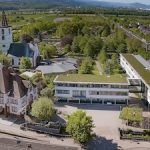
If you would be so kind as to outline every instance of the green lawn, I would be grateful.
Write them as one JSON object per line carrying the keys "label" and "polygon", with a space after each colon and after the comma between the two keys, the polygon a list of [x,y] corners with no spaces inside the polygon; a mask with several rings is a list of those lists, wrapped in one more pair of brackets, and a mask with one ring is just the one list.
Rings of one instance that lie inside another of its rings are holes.
{"label": "green lawn", "polygon": [[136,71],[146,83],[150,86],[150,71],[145,68],[134,56],[135,55],[127,54],[122,54],[123,56],[129,63]]}
{"label": "green lawn", "polygon": [[54,80],[57,82],[81,82],[85,83],[83,82],[88,83],[123,83],[127,84],[128,82],[127,83],[127,78],[124,76],[118,74],[114,75],[107,76],[105,75],[97,75],[81,74],[69,74],[65,75],[61,75],[57,76],[58,77]]}
{"label": "green lawn", "polygon": [[99,71],[95,63],[93,66],[92,74],[95,75],[100,75]]}

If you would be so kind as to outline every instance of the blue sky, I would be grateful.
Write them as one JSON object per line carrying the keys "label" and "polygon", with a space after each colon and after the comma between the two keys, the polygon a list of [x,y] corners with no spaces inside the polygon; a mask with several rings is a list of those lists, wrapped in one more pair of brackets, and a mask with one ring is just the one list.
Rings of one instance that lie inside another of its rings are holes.
{"label": "blue sky", "polygon": [[101,1],[106,1],[113,2],[117,2],[130,3],[136,2],[145,4],[149,4],[150,6],[150,0],[98,0]]}

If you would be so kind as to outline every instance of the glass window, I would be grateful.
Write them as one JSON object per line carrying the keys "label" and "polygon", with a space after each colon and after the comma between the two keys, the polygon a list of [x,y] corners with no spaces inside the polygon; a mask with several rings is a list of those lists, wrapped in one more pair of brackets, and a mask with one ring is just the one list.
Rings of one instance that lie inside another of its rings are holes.
{"label": "glass window", "polygon": [[5,40],[5,36],[2,36],[2,40]]}
{"label": "glass window", "polygon": [[12,112],[17,112],[17,107],[12,106]]}
{"label": "glass window", "polygon": [[5,32],[3,28],[2,30],[2,34],[5,34]]}

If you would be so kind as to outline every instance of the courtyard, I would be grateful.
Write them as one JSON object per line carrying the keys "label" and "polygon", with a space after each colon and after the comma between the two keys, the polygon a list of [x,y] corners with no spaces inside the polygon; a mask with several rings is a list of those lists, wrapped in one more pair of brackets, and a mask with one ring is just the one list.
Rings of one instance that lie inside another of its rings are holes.
{"label": "courtyard", "polygon": [[58,112],[61,112],[61,117],[65,119],[65,116],[74,112],[79,109],[86,111],[89,116],[92,116],[95,127],[93,131],[96,136],[93,140],[89,142],[85,149],[89,149],[96,150],[100,149],[109,150],[126,149],[133,148],[131,149],[137,148],[150,149],[150,143],[146,142],[141,142],[124,140],[120,140],[119,135],[118,129],[121,125],[122,127],[122,121],[119,119],[120,111],[121,110],[123,106],[116,105],[112,105],[90,104],[56,104],[56,109],[60,111]]}

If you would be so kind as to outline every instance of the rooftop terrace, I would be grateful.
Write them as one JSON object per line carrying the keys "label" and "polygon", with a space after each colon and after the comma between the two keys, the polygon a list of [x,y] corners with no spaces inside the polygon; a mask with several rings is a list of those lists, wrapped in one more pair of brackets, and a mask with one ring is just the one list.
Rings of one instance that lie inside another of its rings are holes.
{"label": "rooftop terrace", "polygon": [[122,54],[123,56],[135,70],[147,84],[150,86],[150,71],[149,70],[145,68],[145,66],[138,61],[134,56],[135,55],[127,54]]}
{"label": "rooftop terrace", "polygon": [[56,77],[55,82],[70,82],[74,83],[72,82],[92,83],[119,83],[117,84],[122,83],[126,84],[128,83],[126,77],[121,75],[113,75],[109,76],[103,75],[89,75],[85,74],[87,75],[83,74],[70,74],[66,75],[60,75]]}

